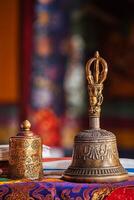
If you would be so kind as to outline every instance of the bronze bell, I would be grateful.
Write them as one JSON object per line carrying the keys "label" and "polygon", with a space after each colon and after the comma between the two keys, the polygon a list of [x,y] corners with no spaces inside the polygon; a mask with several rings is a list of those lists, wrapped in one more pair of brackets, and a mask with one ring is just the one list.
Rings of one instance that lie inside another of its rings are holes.
{"label": "bronze bell", "polygon": [[[64,171],[63,178],[64,180],[78,182],[114,182],[123,181],[128,179],[128,174],[122,166],[119,159],[115,135],[111,132],[100,128],[100,117],[101,105],[103,101],[102,91],[103,89],[103,83],[106,78],[108,69],[106,61],[100,57],[98,52],[96,52],[94,57],[89,60],[86,65],[86,75],[88,83],[89,105],[89,129],[82,132],[75,136],[74,143],[73,158],[72,163],[67,170]],[[94,68],[91,70],[91,66]]]}

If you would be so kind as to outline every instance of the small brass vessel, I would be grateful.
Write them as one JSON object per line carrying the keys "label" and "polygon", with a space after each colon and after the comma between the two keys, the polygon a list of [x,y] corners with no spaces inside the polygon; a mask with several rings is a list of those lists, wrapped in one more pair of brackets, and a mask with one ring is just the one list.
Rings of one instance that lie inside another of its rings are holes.
{"label": "small brass vessel", "polygon": [[88,84],[89,104],[89,129],[82,132],[75,136],[72,163],[69,167],[64,173],[62,178],[67,181],[82,182],[116,182],[123,181],[128,179],[128,175],[123,167],[120,162],[117,148],[116,139],[115,135],[111,132],[100,128],[100,119],[101,105],[103,101],[102,91],[103,89],[103,83],[106,78],[108,69],[106,61],[100,57],[99,52],[96,52],[94,57],[89,60],[86,65],[86,75]]}
{"label": "small brass vessel", "polygon": [[33,134],[32,130],[31,132],[30,129],[31,125],[29,121],[27,120],[25,120],[21,125],[21,130],[18,135],[9,139],[9,174],[10,178],[15,179],[20,179],[24,178],[33,180],[41,178],[43,174],[42,165],[42,145],[41,138],[38,136]]}

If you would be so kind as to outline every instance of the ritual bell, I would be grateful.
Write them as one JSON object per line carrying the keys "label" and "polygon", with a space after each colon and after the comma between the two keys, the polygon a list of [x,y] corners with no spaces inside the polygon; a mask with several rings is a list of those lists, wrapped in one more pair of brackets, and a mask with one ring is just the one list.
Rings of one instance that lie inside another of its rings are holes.
{"label": "ritual bell", "polygon": [[111,132],[100,128],[100,117],[101,105],[103,101],[102,91],[103,89],[103,83],[106,78],[108,69],[106,61],[100,56],[98,50],[94,57],[89,60],[86,65],[86,75],[88,84],[89,106],[89,129],[82,132],[75,136],[74,143],[74,147],[73,151],[72,162],[68,169],[64,171],[64,173],[62,177],[64,180],[78,182],[116,182],[123,181],[128,179],[128,175],[123,167],[120,162],[117,148],[116,139],[115,135]]}

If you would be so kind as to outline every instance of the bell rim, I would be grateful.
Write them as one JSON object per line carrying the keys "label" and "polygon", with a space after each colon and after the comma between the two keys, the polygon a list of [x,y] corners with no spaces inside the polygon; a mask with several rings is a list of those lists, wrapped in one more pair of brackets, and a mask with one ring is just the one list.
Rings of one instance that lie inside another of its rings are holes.
{"label": "bell rim", "polygon": [[113,182],[111,183],[116,182],[127,181],[129,176],[128,175],[127,171],[126,173],[118,175],[111,176],[113,175],[107,176],[101,176],[97,177],[99,176],[89,177],[91,176],[87,177],[74,176],[70,176],[65,174],[62,175],[61,179],[66,181],[73,182],[88,183],[102,183]]}

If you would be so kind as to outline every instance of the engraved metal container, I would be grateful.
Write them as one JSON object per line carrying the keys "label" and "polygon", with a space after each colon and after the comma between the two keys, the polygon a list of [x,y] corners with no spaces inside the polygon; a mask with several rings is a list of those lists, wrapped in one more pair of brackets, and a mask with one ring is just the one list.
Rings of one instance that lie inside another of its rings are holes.
{"label": "engraved metal container", "polygon": [[[100,128],[100,117],[101,105],[103,101],[102,91],[103,89],[103,82],[106,78],[108,69],[106,61],[100,57],[98,52],[96,52],[94,58],[92,58],[87,62],[86,69],[86,75],[88,83],[89,103],[89,129],[82,132],[75,136],[74,142],[74,146],[72,163],[69,167],[64,173],[62,178],[65,180],[79,182],[114,182],[123,181],[128,178],[128,174],[122,166],[119,159],[115,135],[111,132]],[[90,67],[93,66],[93,69]]]}
{"label": "engraved metal container", "polygon": [[34,180],[37,179],[41,178],[43,173],[42,168],[42,147],[41,138],[38,136],[33,134],[30,130],[31,125],[29,121],[27,120],[25,120],[21,125],[21,130],[18,135],[9,139],[9,174],[10,178],[14,179],[18,179],[25,178]]}

